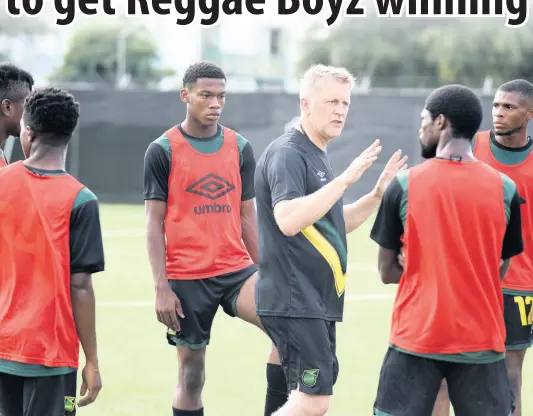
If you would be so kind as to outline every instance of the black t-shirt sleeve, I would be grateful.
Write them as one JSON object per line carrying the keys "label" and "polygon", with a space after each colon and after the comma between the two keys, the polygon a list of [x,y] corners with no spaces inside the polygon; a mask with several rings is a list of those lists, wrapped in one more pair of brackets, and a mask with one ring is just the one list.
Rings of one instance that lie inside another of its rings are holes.
{"label": "black t-shirt sleeve", "polygon": [[242,193],[241,200],[246,201],[255,198],[254,179],[256,164],[256,162],[252,146],[247,142],[242,151],[242,161],[240,169],[241,180],[242,184]]}
{"label": "black t-shirt sleeve", "polygon": [[510,203],[510,217],[507,226],[504,238],[502,252],[502,259],[508,259],[522,253],[524,249],[524,245],[522,235],[521,213],[520,206],[523,200],[516,191]]}
{"label": "black t-shirt sleeve", "polygon": [[269,156],[267,164],[265,164],[265,175],[271,191],[272,208],[280,201],[294,199],[300,197],[305,196],[307,169],[305,161],[302,156],[297,150],[290,147],[285,147],[274,150]]}
{"label": "black t-shirt sleeve", "polygon": [[370,236],[377,244],[386,249],[398,251],[402,246],[401,238],[404,232],[403,222],[400,216],[400,210],[403,193],[403,189],[397,178],[394,178],[389,185],[386,190],[381,203],[373,226],[371,231]]}
{"label": "black t-shirt sleeve", "polygon": [[99,204],[97,199],[92,199],[72,209],[70,227],[71,274],[78,273],[87,273],[91,274],[103,271],[105,263],[102,236],[99,212]]}
{"label": "black t-shirt sleeve", "polygon": [[160,144],[153,142],[148,147],[144,159],[144,200],[160,200],[166,202],[168,198],[168,181],[170,176],[171,162],[168,152]]}

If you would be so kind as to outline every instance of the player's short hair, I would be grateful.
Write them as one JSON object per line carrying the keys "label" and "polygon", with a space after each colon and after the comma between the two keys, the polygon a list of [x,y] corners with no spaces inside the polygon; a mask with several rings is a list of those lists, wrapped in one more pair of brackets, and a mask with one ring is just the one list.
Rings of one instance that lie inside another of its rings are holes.
{"label": "player's short hair", "polygon": [[205,61],[201,61],[191,65],[187,68],[183,77],[183,87],[189,88],[193,86],[200,78],[221,79],[226,80],[226,76],[222,68],[215,64],[211,62]]}
{"label": "player's short hair", "polygon": [[24,99],[25,94],[33,88],[34,80],[30,73],[10,63],[0,63],[0,101],[7,99],[14,101],[18,101]]}
{"label": "player's short hair", "polygon": [[527,80],[521,79],[517,79],[510,81],[503,84],[498,88],[499,91],[506,92],[517,92],[523,97],[527,99],[533,99],[533,84]]}
{"label": "player's short hair", "polygon": [[40,141],[51,146],[62,146],[67,144],[70,140],[78,122],[79,117],[80,105],[70,93],[63,89],[51,87],[34,90],[26,99],[23,118],[26,126],[31,128]]}
{"label": "player's short hair", "polygon": [[481,124],[483,116],[482,104],[480,98],[470,89],[462,85],[455,84],[441,87],[433,91],[427,99],[425,107],[431,115],[433,120],[441,114],[448,120],[451,126],[453,137],[459,137],[468,139],[472,139],[478,130]]}
{"label": "player's short hair", "polygon": [[304,74],[300,82],[300,99],[309,97],[313,92],[316,84],[319,80],[327,78],[334,79],[342,83],[349,84],[351,90],[355,84],[355,77],[345,68],[317,64],[310,67]]}

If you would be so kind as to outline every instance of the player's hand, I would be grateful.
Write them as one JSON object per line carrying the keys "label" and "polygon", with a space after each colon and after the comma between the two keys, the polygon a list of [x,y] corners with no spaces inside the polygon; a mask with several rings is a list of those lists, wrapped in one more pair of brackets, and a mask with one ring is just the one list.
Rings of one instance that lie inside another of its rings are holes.
{"label": "player's hand", "polygon": [[385,191],[392,180],[396,176],[399,171],[407,169],[408,165],[406,164],[408,157],[406,156],[402,157],[402,151],[398,149],[389,160],[386,165],[379,178],[373,190],[373,195],[378,198],[382,198]]}
{"label": "player's hand", "polygon": [[98,366],[99,365],[95,364],[87,363],[84,368],[82,372],[82,384],[80,390],[80,396],[82,397],[78,404],[79,407],[83,407],[93,403],[96,399],[102,387],[102,383]]}
{"label": "player's hand", "polygon": [[398,260],[399,265],[403,268],[405,268],[405,257],[403,247],[400,250],[400,251],[397,258]]}
{"label": "player's hand", "polygon": [[179,332],[180,330],[180,325],[178,317],[185,318],[180,301],[169,285],[168,287],[161,288],[156,291],[156,312],[158,321],[174,331]]}
{"label": "player's hand", "polygon": [[341,175],[342,180],[348,185],[350,185],[357,181],[362,175],[372,164],[378,157],[381,152],[382,148],[378,139],[373,144],[363,151],[348,167]]}

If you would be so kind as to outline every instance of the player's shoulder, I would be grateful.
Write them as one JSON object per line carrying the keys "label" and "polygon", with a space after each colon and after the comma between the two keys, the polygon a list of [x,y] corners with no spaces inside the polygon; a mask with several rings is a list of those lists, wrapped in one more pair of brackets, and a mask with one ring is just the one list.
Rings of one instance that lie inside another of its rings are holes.
{"label": "player's shoulder", "polygon": [[237,144],[240,152],[242,153],[243,150],[247,145],[250,146],[250,142],[241,134],[235,130],[226,126],[222,126],[223,130],[226,129],[234,133],[236,138]]}
{"label": "player's shoulder", "polygon": [[96,195],[88,188],[84,186],[78,193],[74,201],[72,209],[76,209],[81,207],[88,203],[92,202],[98,204],[98,199]]}
{"label": "player's shoulder", "polygon": [[491,131],[490,129],[488,130],[478,131],[474,136],[472,139],[472,143],[471,146],[473,150],[475,147],[476,142],[480,140],[489,140],[491,135]]}
{"label": "player's shoulder", "polygon": [[517,190],[517,186],[515,182],[506,174],[502,172],[498,171],[496,171],[499,175],[501,178],[503,183],[504,189],[506,195],[510,195],[512,197]]}
{"label": "player's shoulder", "polygon": [[149,148],[155,148],[159,147],[163,148],[166,152],[171,152],[171,148],[170,139],[168,135],[168,131],[166,131],[157,138],[150,143]]}
{"label": "player's shoulder", "polygon": [[396,176],[396,180],[395,182],[401,187],[402,191],[406,191],[408,187],[408,181],[409,177],[410,169],[405,169],[403,170],[398,172]]}

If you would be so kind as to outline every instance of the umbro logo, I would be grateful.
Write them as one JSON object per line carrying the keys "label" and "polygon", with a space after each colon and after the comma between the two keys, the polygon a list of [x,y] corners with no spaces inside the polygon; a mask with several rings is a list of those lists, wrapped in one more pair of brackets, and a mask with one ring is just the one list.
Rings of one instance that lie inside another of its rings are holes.
{"label": "umbro logo", "polygon": [[217,175],[213,174],[208,174],[188,187],[186,191],[194,194],[202,196],[211,200],[215,200],[232,191],[236,188],[234,185],[225,179]]}
{"label": "umbro logo", "polygon": [[317,175],[320,179],[321,181],[325,181],[328,179],[325,177],[326,173],[321,171],[319,171],[318,170]]}

